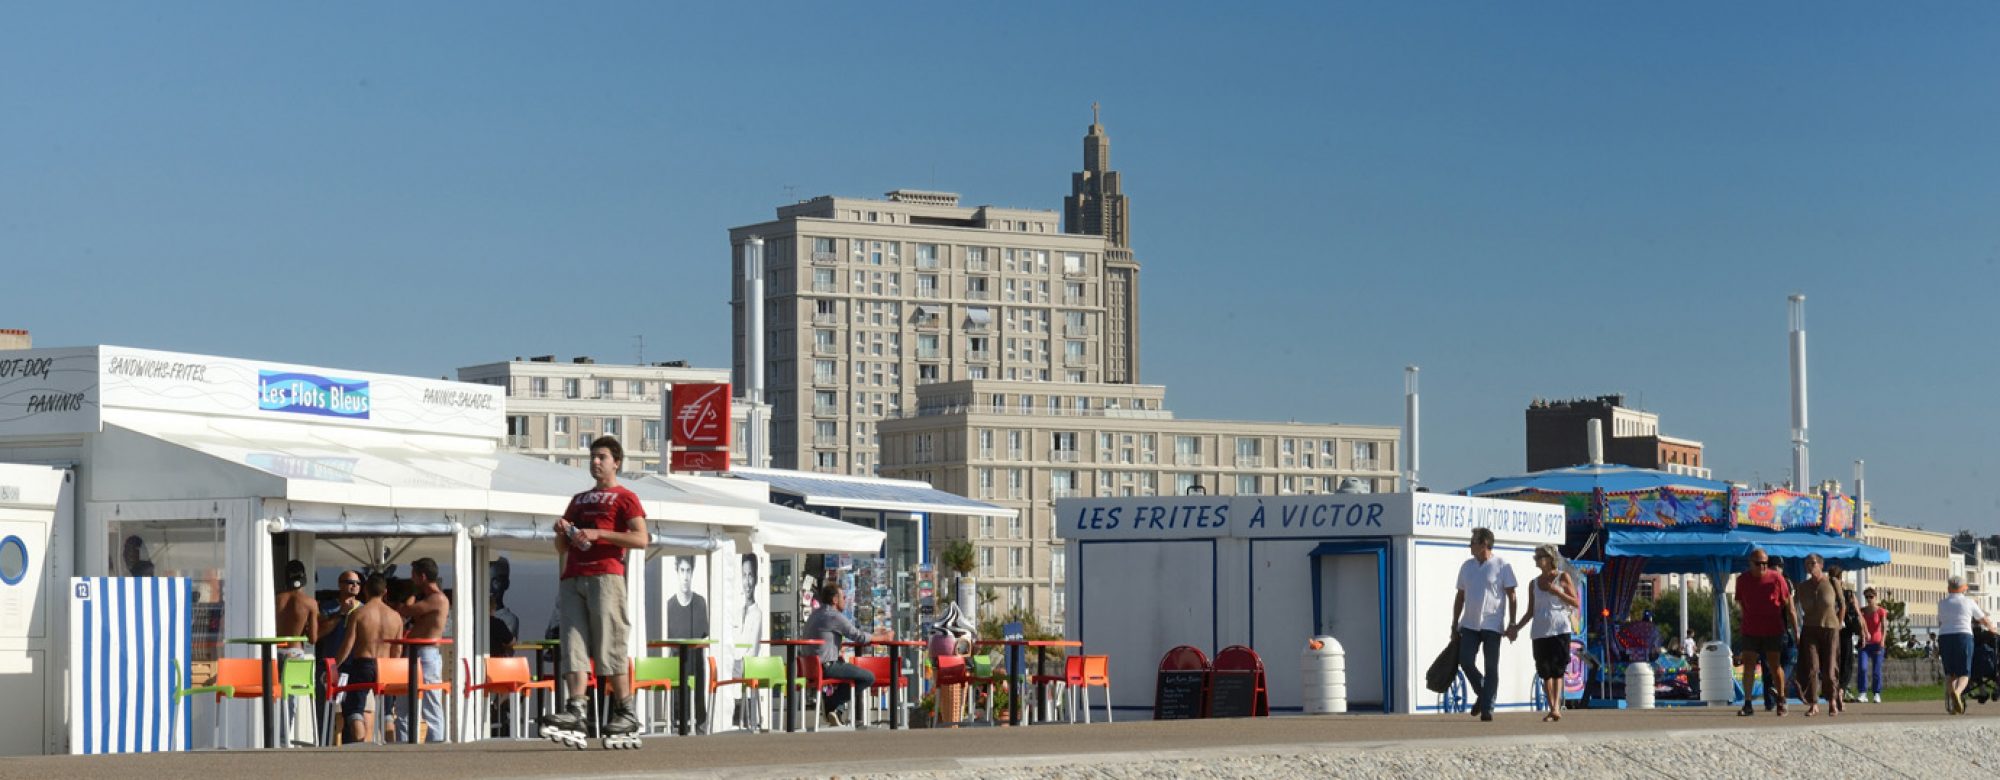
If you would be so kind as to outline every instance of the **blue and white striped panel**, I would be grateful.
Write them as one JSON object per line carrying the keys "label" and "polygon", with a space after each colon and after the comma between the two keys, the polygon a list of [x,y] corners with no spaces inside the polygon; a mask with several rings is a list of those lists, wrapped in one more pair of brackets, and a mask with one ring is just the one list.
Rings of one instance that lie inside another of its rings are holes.
{"label": "blue and white striped panel", "polygon": [[191,708],[175,694],[192,656],[192,588],[188,578],[78,577],[71,580],[71,642],[72,674],[69,683],[72,718],[70,753],[81,754],[173,751],[187,750]]}

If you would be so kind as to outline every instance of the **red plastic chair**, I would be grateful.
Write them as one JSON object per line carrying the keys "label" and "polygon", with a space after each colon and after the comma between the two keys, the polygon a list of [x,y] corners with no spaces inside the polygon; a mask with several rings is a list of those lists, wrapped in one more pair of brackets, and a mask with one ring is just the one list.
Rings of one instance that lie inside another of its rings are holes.
{"label": "red plastic chair", "polygon": [[[935,687],[932,726],[948,723],[956,724],[966,720],[970,708],[971,688],[975,679],[965,657],[954,655],[941,655],[933,658]],[[947,721],[942,707],[943,691],[950,686],[965,686],[965,693],[958,697],[959,706],[951,715]]]}
{"label": "red plastic chair", "polygon": [[[363,712],[374,712],[379,716],[379,708],[373,706],[380,695],[379,683],[360,682],[344,684],[337,684],[340,678],[336,660],[328,657],[324,662],[326,669],[326,694],[323,705],[324,715],[322,719],[322,744],[337,746],[344,742],[346,731],[339,727],[345,723],[340,714],[340,705],[344,695],[350,693],[368,697],[369,701]],[[378,667],[385,665],[382,661],[391,659],[378,660]]]}
{"label": "red plastic chair", "polygon": [[[891,659],[887,656],[858,656],[853,659],[853,665],[872,673],[875,682],[868,692],[870,699],[875,699],[879,695],[881,699],[870,707],[878,705],[880,709],[887,710],[887,693],[891,684],[908,686],[909,672],[906,668],[897,680],[891,681]],[[856,709],[858,719],[859,709]]]}

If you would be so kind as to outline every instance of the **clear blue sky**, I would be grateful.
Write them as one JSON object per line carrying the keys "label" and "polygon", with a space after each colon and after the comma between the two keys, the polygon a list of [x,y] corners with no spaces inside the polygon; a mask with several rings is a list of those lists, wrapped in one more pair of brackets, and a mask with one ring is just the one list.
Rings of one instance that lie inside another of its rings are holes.
{"label": "clear blue sky", "polygon": [[1133,241],[1143,265],[1143,372],[1182,417],[1400,423],[1402,366],[1423,366],[1425,484],[1448,490],[1522,468],[1522,410],[1531,399],[1620,392],[1662,416],[1665,433],[1703,441],[1718,477],[1779,480],[1788,470],[1785,295],[1809,295],[1814,476],[1848,478],[1861,457],[1882,519],[2000,533],[1999,436],[2000,153],[2000,7],[1989,3],[1523,4],[938,4],[436,4],[344,3],[6,3],[0,21],[0,327],[29,327],[39,346],[109,343],[433,376],[467,365],[543,353],[629,360],[642,333],[648,358],[728,365],[728,226],[763,221],[786,199],[917,187],[960,191],[967,203],[1060,209],[1093,101],[1100,101],[1133,205]]}

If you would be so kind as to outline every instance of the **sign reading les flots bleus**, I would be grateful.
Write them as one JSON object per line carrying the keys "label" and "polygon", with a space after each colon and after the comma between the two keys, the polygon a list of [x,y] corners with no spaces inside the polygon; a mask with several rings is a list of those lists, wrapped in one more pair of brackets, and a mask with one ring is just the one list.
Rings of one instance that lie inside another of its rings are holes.
{"label": "sign reading les flots bleus", "polygon": [[334,378],[312,374],[282,371],[260,370],[258,385],[258,405],[261,410],[316,415],[348,419],[368,419],[371,406],[368,380]]}

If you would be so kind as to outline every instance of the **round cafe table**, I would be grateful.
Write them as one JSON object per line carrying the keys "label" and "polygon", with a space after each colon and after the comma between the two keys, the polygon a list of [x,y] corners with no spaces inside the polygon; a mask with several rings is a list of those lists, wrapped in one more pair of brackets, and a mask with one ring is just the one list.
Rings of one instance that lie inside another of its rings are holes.
{"label": "round cafe table", "polygon": [[404,716],[409,722],[409,740],[411,744],[417,744],[421,714],[419,710],[419,689],[423,683],[416,648],[424,646],[439,646],[452,643],[450,638],[404,638],[383,640],[388,643],[405,646],[404,654],[408,660],[408,711]]}
{"label": "round cafe table", "polygon": [[673,724],[676,734],[684,736],[693,732],[692,700],[698,693],[687,686],[688,679],[705,679],[705,670],[695,669],[689,662],[689,656],[694,648],[714,645],[716,640],[706,638],[696,639],[669,639],[649,641],[646,646],[655,649],[672,647],[679,662],[681,679],[673,681]]}
{"label": "round cafe table", "polygon": [[277,681],[273,681],[273,648],[305,643],[308,638],[301,636],[284,636],[280,637],[247,637],[225,639],[226,643],[233,644],[253,645],[258,647],[261,661],[260,666],[262,678],[262,704],[264,723],[264,748],[271,748],[278,742],[275,706],[277,698]]}
{"label": "round cafe table", "polygon": [[[796,653],[800,647],[809,647],[818,648],[825,643],[820,639],[776,639],[774,640],[762,640],[762,644],[777,647],[783,647],[786,655],[785,675],[788,679],[798,676],[796,661]],[[788,733],[797,731],[799,710],[803,703],[803,697],[799,695],[792,685],[786,685],[781,689],[785,708],[784,728]]]}
{"label": "round cafe table", "polygon": [[[560,640],[552,639],[520,640],[512,644],[511,648],[517,651],[532,650],[534,654],[534,666],[531,673],[531,679],[543,679],[543,669],[546,653],[560,648]],[[540,690],[530,692],[531,699],[527,702],[531,713],[541,713],[546,711],[550,702],[545,698],[554,695],[552,689],[546,693]],[[539,727],[537,718],[530,718],[529,728],[532,733],[539,733]]]}
{"label": "round cafe table", "polygon": [[[1035,648],[1036,652],[1036,670],[1038,675],[1046,675],[1046,653],[1049,648],[1082,648],[1082,642],[1073,640],[985,640],[975,643],[979,647]],[[1021,681],[1026,676],[1025,671],[1012,668],[1011,657],[1008,671],[1009,685],[1009,711],[1012,722],[1018,725],[1024,725],[1021,709]],[[1039,714],[1045,707],[1046,684],[1037,684],[1036,689],[1037,697],[1035,711]]]}

